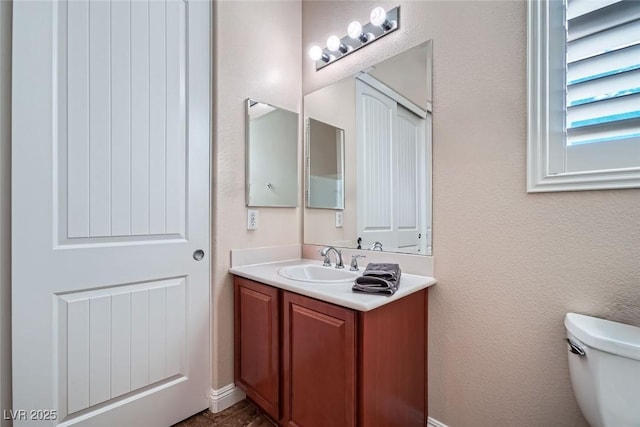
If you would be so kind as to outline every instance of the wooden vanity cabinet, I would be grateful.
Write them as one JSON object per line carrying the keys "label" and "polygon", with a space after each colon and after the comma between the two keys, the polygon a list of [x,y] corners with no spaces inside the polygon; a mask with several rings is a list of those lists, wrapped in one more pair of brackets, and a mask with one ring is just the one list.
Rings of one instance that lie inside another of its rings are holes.
{"label": "wooden vanity cabinet", "polygon": [[427,334],[427,289],[422,290],[370,311],[360,312],[241,278],[235,277],[235,382],[246,394],[281,426],[306,427],[425,427],[427,416]]}

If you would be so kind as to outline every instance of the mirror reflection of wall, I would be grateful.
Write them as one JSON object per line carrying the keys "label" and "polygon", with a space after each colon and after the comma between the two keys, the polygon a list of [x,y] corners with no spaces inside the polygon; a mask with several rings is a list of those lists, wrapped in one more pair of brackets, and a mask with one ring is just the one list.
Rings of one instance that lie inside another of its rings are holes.
{"label": "mirror reflection of wall", "polygon": [[374,243],[380,242],[384,251],[431,255],[431,139],[432,117],[431,67],[432,45],[429,41],[344,79],[305,96],[304,103],[305,115],[334,125],[344,129],[345,196],[342,227],[336,227],[334,212],[315,209],[304,209],[304,243],[379,250],[381,246]]}
{"label": "mirror reflection of wall", "polygon": [[275,106],[249,99],[247,103],[246,170],[246,205],[252,207],[298,207],[298,177],[297,173],[298,149],[298,114]]}
{"label": "mirror reflection of wall", "polygon": [[306,147],[307,151],[306,184],[307,208],[344,209],[344,183],[343,164],[344,142],[344,130],[312,118],[307,118]]}

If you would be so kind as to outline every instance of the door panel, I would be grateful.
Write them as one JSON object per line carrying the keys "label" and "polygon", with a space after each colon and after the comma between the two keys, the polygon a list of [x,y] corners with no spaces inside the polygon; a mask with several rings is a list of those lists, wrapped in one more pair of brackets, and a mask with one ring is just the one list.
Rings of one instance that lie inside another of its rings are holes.
{"label": "door panel", "polygon": [[194,250],[209,248],[210,40],[210,6],[208,2],[75,0],[71,1],[17,1],[14,6],[13,95],[13,302],[14,406],[23,409],[56,409],[59,418],[51,424],[108,425],[169,425],[208,406],[209,372],[209,256],[198,262],[191,257]]}
{"label": "door panel", "polygon": [[165,2],[138,2],[78,1],[58,3],[58,39],[59,53],[56,59],[60,65],[57,112],[59,116],[58,156],[60,160],[58,175],[61,192],[58,196],[61,222],[61,241],[85,237],[164,235],[184,237],[185,224],[186,140],[185,126],[186,114],[186,4],[179,0]]}
{"label": "door panel", "polygon": [[[59,372],[59,393],[61,406],[67,405],[70,414],[120,396],[148,385],[181,374],[186,374],[185,365],[186,318],[185,313],[185,278],[179,278],[124,286],[108,289],[59,295],[57,301],[56,331],[59,338],[58,358],[64,371]],[[149,350],[144,352],[133,351],[145,345]],[[143,307],[134,301],[146,300]],[[135,340],[130,339],[135,330]],[[139,378],[134,384],[132,378]]]}

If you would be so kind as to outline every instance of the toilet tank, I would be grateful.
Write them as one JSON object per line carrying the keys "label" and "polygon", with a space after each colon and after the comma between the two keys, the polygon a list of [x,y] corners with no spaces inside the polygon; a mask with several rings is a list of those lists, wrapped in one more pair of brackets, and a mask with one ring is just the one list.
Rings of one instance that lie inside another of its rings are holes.
{"label": "toilet tank", "polygon": [[564,319],[568,338],[584,350],[584,356],[569,353],[569,364],[571,379],[577,401],[585,417],[592,427],[640,427],[640,328],[578,314],[568,313]]}

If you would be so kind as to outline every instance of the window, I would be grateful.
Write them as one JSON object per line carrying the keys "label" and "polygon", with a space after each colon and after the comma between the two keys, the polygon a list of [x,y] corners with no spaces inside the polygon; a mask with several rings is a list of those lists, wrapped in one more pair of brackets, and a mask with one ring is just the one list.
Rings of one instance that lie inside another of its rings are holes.
{"label": "window", "polygon": [[530,0],[528,30],[528,105],[529,109],[528,140],[528,192],[584,190],[640,187],[640,0]]}

